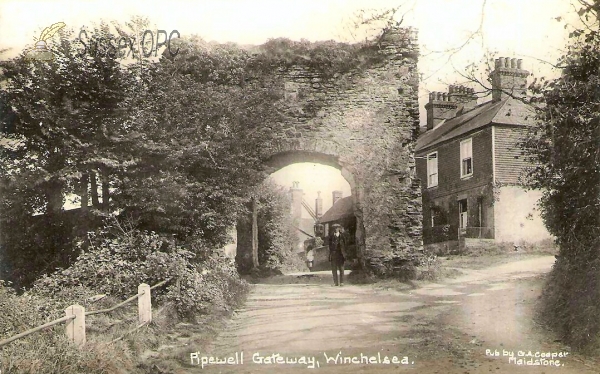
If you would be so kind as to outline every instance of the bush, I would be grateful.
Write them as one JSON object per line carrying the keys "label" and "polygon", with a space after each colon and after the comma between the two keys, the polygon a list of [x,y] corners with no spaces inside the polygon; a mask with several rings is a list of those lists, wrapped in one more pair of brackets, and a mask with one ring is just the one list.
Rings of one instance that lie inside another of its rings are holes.
{"label": "bush", "polygon": [[420,259],[421,261],[418,268],[416,280],[429,280],[431,281],[436,280],[441,276],[441,263],[437,255],[433,254],[427,254]]}
{"label": "bush", "polygon": [[126,299],[137,293],[137,286],[142,283],[153,285],[166,279],[172,279],[167,285],[153,291],[153,297],[159,305],[171,301],[181,317],[190,318],[199,313],[208,313],[212,308],[227,309],[239,299],[247,290],[247,286],[238,276],[234,267],[225,256],[203,248],[200,242],[191,242],[189,251],[179,246],[175,246],[173,242],[154,233],[134,231],[112,235],[107,232],[101,232],[91,238],[91,244],[88,250],[82,252],[72,266],[41,278],[36,281],[32,290],[32,294],[53,299],[53,307],[61,309],[75,302],[96,294],[105,294],[117,299]]}
{"label": "bush", "polygon": [[20,289],[31,287],[36,278],[43,274],[53,271],[60,266],[67,266],[77,257],[72,244],[77,240],[77,231],[89,224],[86,220],[63,212],[59,214],[33,216],[26,214],[17,215],[2,206],[0,210],[0,237],[2,237],[2,244],[0,248],[0,279],[11,280],[13,287]]}
{"label": "bush", "polygon": [[574,348],[587,353],[600,354],[600,321],[598,317],[600,313],[600,304],[598,292],[600,288],[600,257],[590,261],[584,257],[579,258],[559,256],[547,279],[542,296],[538,317],[546,325],[557,333],[560,339]]}

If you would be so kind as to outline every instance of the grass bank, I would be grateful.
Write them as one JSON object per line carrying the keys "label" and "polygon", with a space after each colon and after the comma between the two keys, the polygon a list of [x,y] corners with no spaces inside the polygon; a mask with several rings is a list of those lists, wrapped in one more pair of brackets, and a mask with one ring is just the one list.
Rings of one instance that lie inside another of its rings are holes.
{"label": "grass bank", "polygon": [[[136,302],[106,314],[86,316],[86,344],[79,349],[66,339],[64,324],[51,327],[18,340],[0,348],[0,366],[1,372],[21,374],[30,373],[52,374],[59,373],[119,374],[124,373],[141,374],[172,373],[188,364],[190,352],[203,349],[220,331],[239,305],[243,304],[249,289],[249,285],[236,294],[236,300],[226,308],[215,309],[205,314],[196,316],[194,324],[180,318],[175,307],[169,303],[153,309],[153,320],[148,325],[138,328],[138,314]],[[44,316],[44,308],[49,304],[48,300],[27,295],[17,295],[5,286],[0,291],[0,307],[3,318],[0,324],[2,329],[1,338],[5,338],[42,324],[61,316],[59,311],[53,311]],[[107,308],[117,304],[120,300],[108,297],[92,304],[87,303],[86,310],[94,310]]]}

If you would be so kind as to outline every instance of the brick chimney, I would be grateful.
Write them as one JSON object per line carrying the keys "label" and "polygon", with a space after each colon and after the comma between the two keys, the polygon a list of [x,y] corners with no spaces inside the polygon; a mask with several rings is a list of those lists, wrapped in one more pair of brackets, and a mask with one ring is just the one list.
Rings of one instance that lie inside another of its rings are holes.
{"label": "brick chimney", "polygon": [[343,191],[342,191],[337,190],[332,192],[332,205],[334,205],[337,201],[343,197]]}
{"label": "brick chimney", "polygon": [[451,96],[444,92],[431,92],[429,95],[429,102],[425,106],[427,113],[427,130],[430,130],[434,128],[441,122],[446,119],[449,119],[455,116],[456,111],[458,107],[458,103],[454,101],[451,101]]}
{"label": "brick chimney", "polygon": [[458,85],[449,85],[449,93],[435,92],[431,92],[429,95],[429,101],[425,106],[427,113],[427,130],[431,130],[444,120],[450,119],[456,116],[458,111],[466,112],[474,108],[477,104],[477,97],[475,94],[473,89]]}
{"label": "brick chimney", "polygon": [[302,214],[302,206],[303,190],[299,188],[299,182],[295,181],[290,189],[291,198],[292,202],[292,210],[291,208],[292,219],[298,224],[301,218]]}
{"label": "brick chimney", "polygon": [[450,101],[458,102],[460,110],[460,107],[462,104],[462,113],[466,112],[474,108],[477,104],[477,97],[474,92],[474,89],[470,88],[460,85],[449,85],[449,93]]}
{"label": "brick chimney", "polygon": [[317,219],[319,219],[322,217],[323,213],[323,201],[320,195],[321,191],[318,191],[317,193],[318,195],[315,201],[315,214]]}
{"label": "brick chimney", "polygon": [[492,83],[492,101],[498,101],[510,95],[514,97],[522,97],[526,96],[528,71],[522,69],[522,59],[500,57],[495,60],[495,69],[490,75]]}

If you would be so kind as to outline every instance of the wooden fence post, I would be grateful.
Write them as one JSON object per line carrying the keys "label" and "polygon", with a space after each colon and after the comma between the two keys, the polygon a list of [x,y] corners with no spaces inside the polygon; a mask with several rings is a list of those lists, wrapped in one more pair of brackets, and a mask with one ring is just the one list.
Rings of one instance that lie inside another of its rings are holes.
{"label": "wooden fence post", "polygon": [[150,322],[152,320],[151,303],[151,290],[148,284],[143,283],[138,286],[138,295],[144,293],[138,297],[138,301],[139,323],[141,324]]}
{"label": "wooden fence post", "polygon": [[83,346],[86,342],[85,319],[85,309],[83,306],[75,304],[76,305],[72,305],[65,309],[66,316],[75,316],[75,318],[67,321],[66,328],[66,334],[68,339],[74,343],[79,347]]}

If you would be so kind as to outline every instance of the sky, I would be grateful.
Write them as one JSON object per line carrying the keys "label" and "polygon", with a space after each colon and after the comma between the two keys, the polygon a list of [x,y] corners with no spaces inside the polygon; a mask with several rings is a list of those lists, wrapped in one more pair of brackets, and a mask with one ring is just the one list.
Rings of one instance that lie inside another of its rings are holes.
{"label": "sky", "polygon": [[[348,27],[359,9],[387,9],[401,5],[396,20],[403,16],[403,26],[417,27],[420,48],[419,69],[421,77],[419,92],[422,121],[425,117],[423,109],[430,91],[445,91],[448,84],[465,82],[459,73],[464,71],[467,65],[474,63],[482,68],[486,52],[500,57],[523,58],[523,67],[538,76],[551,77],[557,75],[546,62],[555,62],[565,44],[568,31],[555,18],[574,20],[574,9],[568,0],[251,0],[152,1],[108,0],[49,1],[0,0],[0,49],[10,48],[0,59],[9,58],[27,46],[31,47],[43,28],[60,21],[76,31],[85,26],[89,27],[101,20],[125,22],[137,15],[147,17],[156,27],[168,31],[177,30],[182,36],[195,34],[208,41],[233,42],[240,44],[262,44],[270,38],[283,37],[313,41],[324,40],[355,41],[368,35],[364,30],[351,34]],[[273,178],[279,183],[287,187],[296,179],[307,192],[306,200],[313,203],[317,190],[323,191],[325,210],[330,204],[331,190],[342,189],[347,197],[349,188],[337,170],[322,166],[298,164],[281,170]],[[472,38],[468,38],[476,31],[481,31]]]}
{"label": "sky", "polygon": [[[183,35],[197,34],[208,41],[231,42],[242,44],[261,44],[273,37],[287,37],[297,40],[303,38],[312,41],[333,39],[351,42],[355,40],[347,30],[350,20],[359,9],[386,9],[403,4],[398,13],[397,19],[404,15],[403,25],[415,27],[419,30],[419,42],[421,49],[419,68],[423,76],[420,95],[426,97],[428,90],[436,90],[458,79],[454,73],[463,70],[470,62],[479,62],[487,50],[509,57],[524,58],[524,67],[534,72],[544,67],[536,59],[555,61],[560,48],[564,45],[566,30],[554,18],[573,13],[569,0],[253,0],[147,1],[143,2],[127,0],[30,1],[24,0],[0,0],[0,49],[10,47],[17,51],[34,42],[42,29],[60,20],[76,31],[101,19],[125,22],[135,15],[147,16],[160,30],[177,30]],[[462,46],[471,33],[481,27],[482,32],[448,62],[449,53],[434,53]],[[360,32],[356,37],[362,38],[367,34]],[[486,2],[482,18],[482,5]]]}

